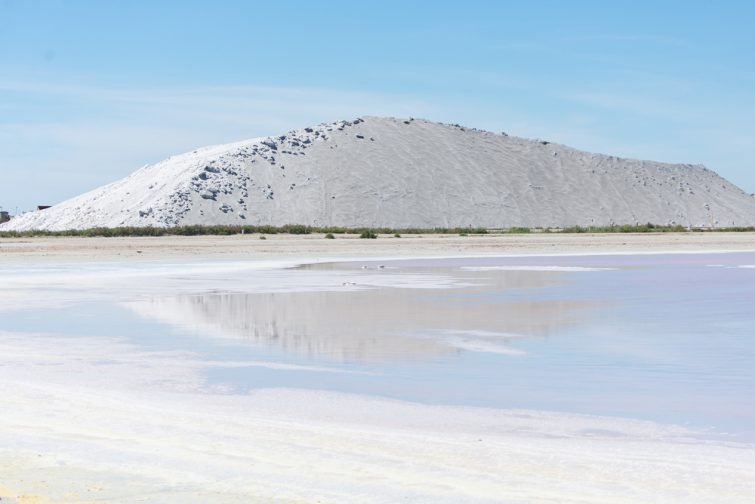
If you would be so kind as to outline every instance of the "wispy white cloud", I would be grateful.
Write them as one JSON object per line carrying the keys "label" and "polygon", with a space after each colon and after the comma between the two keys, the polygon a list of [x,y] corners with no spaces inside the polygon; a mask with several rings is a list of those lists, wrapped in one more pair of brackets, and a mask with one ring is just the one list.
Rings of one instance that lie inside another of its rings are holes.
{"label": "wispy white cloud", "polygon": [[564,42],[592,42],[623,43],[635,44],[639,43],[680,47],[685,47],[690,45],[689,39],[664,34],[642,33],[594,33],[594,34],[565,37],[561,39]]}
{"label": "wispy white cloud", "polygon": [[526,52],[546,52],[554,54],[570,54],[574,56],[588,54],[596,49],[604,49],[608,46],[619,46],[640,44],[681,48],[689,47],[691,44],[689,40],[683,38],[660,34],[620,33],[588,34],[551,38],[512,40],[496,44],[493,48],[503,51]]}
{"label": "wispy white cloud", "polygon": [[68,100],[105,103],[115,107],[132,106],[169,108],[182,111],[182,107],[190,107],[193,112],[201,114],[223,112],[226,119],[231,116],[247,118],[249,113],[272,114],[276,117],[295,115],[300,122],[302,115],[317,115],[320,120],[336,120],[340,114],[396,113],[425,108],[430,105],[420,97],[412,97],[406,94],[398,95],[389,93],[359,92],[338,89],[250,86],[205,86],[163,88],[123,88],[85,85],[49,84],[34,82],[0,81],[0,91],[11,91],[29,96],[54,96]]}
{"label": "wispy white cloud", "polygon": [[596,91],[598,92],[577,92],[569,95],[568,99],[582,104],[625,113],[650,117],[672,119],[676,121],[683,120],[695,120],[700,118],[699,112],[685,105],[681,105],[670,101],[660,101],[657,96],[650,97],[628,93],[606,92]]}
{"label": "wispy white cloud", "polygon": [[[39,97],[58,96],[69,110],[63,121],[46,117],[17,119],[0,123],[0,157],[45,157],[45,150],[69,150],[72,155],[109,152],[109,161],[125,158],[130,161],[152,155],[163,156],[205,145],[279,133],[295,127],[369,114],[407,116],[431,110],[432,106],[421,99],[387,94],[365,93],[312,88],[278,88],[247,86],[220,86],[164,89],[112,88],[81,85],[50,85],[0,82],[0,89],[24,94],[20,99],[32,102]],[[79,114],[78,104],[95,109],[95,113]],[[35,150],[27,149],[31,144],[36,146]]]}

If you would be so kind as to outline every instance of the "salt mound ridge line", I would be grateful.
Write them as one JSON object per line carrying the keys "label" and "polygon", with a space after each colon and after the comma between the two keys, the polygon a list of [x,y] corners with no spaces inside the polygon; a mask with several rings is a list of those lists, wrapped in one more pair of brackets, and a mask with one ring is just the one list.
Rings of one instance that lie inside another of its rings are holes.
{"label": "salt mound ridge line", "polygon": [[755,224],[755,199],[701,165],[657,163],[589,153],[545,141],[531,140],[424,120],[367,117],[293,130],[287,134],[198,149],[140,169],[125,178],[66,201],[47,210],[23,214],[0,227],[5,230],[47,229],[54,230],[125,226],[226,225],[265,225],[302,224],[318,226],[375,227],[486,227],[600,225],[646,223],[723,227]]}

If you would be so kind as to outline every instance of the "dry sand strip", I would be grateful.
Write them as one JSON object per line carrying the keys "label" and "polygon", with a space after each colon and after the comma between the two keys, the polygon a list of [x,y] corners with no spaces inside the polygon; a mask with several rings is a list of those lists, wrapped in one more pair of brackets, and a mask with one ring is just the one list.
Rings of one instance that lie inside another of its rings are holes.
{"label": "dry sand strip", "polygon": [[261,241],[260,235],[99,238],[61,237],[0,239],[0,264],[39,262],[77,262],[137,260],[142,261],[189,259],[235,260],[249,258],[260,259],[306,257],[327,257],[340,258],[375,257],[505,255],[620,253],[734,251],[755,250],[755,233],[745,232],[735,233],[710,232],[706,233],[580,234],[532,234],[460,236],[456,235],[404,235],[399,238],[383,234],[377,240],[361,239],[354,235],[339,235],[334,239],[325,239],[322,234],[302,235],[268,235]]}

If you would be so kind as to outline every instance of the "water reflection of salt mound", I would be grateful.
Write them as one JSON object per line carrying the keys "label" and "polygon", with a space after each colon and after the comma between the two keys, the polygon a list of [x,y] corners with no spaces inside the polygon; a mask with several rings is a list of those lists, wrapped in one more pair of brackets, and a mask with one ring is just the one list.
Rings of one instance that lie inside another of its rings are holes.
{"label": "water reflection of salt mound", "polygon": [[510,346],[511,340],[525,336],[545,336],[576,321],[576,314],[589,303],[582,301],[548,300],[528,301],[503,301],[477,296],[481,288],[437,290],[401,289],[375,289],[346,292],[308,292],[252,294],[238,293],[196,295],[154,299],[130,303],[129,307],[144,317],[156,319],[199,334],[247,341],[255,344],[270,345],[292,352],[337,360],[381,360],[425,358],[461,350],[510,354],[521,353]]}

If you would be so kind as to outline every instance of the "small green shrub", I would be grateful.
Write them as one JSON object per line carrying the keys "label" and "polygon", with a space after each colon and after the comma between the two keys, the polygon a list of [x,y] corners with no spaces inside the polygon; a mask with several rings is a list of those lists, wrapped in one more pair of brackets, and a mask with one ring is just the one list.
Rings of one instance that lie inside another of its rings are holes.
{"label": "small green shrub", "polygon": [[328,233],[323,237],[326,239],[335,239],[335,237],[332,233]]}
{"label": "small green shrub", "polygon": [[568,227],[561,229],[560,233],[648,233],[652,232],[656,233],[663,232],[686,232],[689,230],[685,227],[680,225],[659,225],[649,223],[633,225],[629,224],[604,226],[592,226],[586,227],[578,226]]}
{"label": "small green shrub", "polygon": [[281,232],[291,234],[308,234],[311,232],[311,228],[308,226],[296,224],[289,224],[280,226]]}
{"label": "small green shrub", "polygon": [[365,239],[375,239],[378,237],[377,233],[371,230],[365,230],[360,234],[360,238]]}
{"label": "small green shrub", "polygon": [[531,232],[530,228],[526,227],[512,227],[507,230],[507,233],[512,234],[526,234]]}

